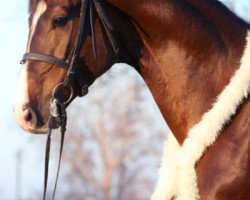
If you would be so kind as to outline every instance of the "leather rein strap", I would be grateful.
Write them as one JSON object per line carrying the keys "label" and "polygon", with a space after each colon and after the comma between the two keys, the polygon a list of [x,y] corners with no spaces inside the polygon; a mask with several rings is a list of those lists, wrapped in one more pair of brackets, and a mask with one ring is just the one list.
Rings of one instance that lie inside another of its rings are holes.
{"label": "leather rein strap", "polygon": [[[50,116],[49,123],[53,123],[51,122],[55,120],[56,120],[56,123],[60,126],[61,138],[59,155],[58,164],[55,182],[54,186],[52,199],[54,200],[57,186],[60,169],[62,155],[63,149],[64,140],[66,131],[67,119],[66,108],[65,104],[60,104],[55,98],[51,103],[50,112]],[[51,124],[50,125],[47,138],[45,153],[45,159],[44,178],[43,198],[43,200],[47,199],[46,198],[47,186],[49,170],[50,147],[51,145],[51,137],[52,131]]]}
{"label": "leather rein strap", "polygon": [[[79,28],[75,44],[69,55],[67,59],[65,60],[49,55],[38,53],[29,52],[24,54],[21,63],[22,64],[29,60],[34,61],[40,61],[49,63],[61,68],[67,70],[67,74],[63,82],[56,86],[53,92],[50,107],[49,127],[47,140],[46,145],[45,160],[44,183],[43,200],[47,199],[46,198],[47,184],[48,180],[49,168],[50,148],[52,129],[52,124],[56,123],[60,127],[61,137],[60,151],[59,156],[58,165],[55,183],[53,193],[52,199],[54,200],[55,196],[59,173],[64,140],[66,129],[67,117],[66,110],[66,106],[72,99],[73,95],[73,91],[72,80],[75,79],[81,88],[81,94],[78,96],[83,96],[87,94],[89,85],[86,81],[82,81],[79,74],[77,72],[77,67],[79,67],[80,55],[83,45],[86,39],[87,30],[85,28],[86,26],[87,14],[89,14],[89,17],[91,29],[93,52],[97,59],[97,53],[95,31],[95,22],[96,16],[98,16],[108,38],[114,53],[115,53],[117,60],[119,53],[119,49],[116,42],[112,32],[113,28],[101,5],[100,0],[82,0],[81,8],[80,13],[80,21]],[[63,88],[69,88],[69,96],[67,100],[62,102],[56,97],[56,92]]]}

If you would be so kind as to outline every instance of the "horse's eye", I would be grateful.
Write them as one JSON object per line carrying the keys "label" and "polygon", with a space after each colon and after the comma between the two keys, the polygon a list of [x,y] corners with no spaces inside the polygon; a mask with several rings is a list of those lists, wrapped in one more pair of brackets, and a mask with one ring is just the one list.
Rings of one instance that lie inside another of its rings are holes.
{"label": "horse's eye", "polygon": [[55,17],[52,22],[52,24],[54,28],[57,27],[62,27],[66,26],[68,19],[67,17],[63,16],[58,16],[60,17]]}

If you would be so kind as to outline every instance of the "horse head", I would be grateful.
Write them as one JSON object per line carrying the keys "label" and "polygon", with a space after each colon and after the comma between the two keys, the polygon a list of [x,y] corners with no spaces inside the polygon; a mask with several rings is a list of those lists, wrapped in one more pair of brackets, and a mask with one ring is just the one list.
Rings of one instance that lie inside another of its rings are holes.
{"label": "horse head", "polygon": [[[24,56],[21,69],[19,73],[14,111],[17,123],[26,131],[34,133],[46,133],[48,126],[49,112],[50,102],[53,91],[58,85],[64,83],[66,77],[68,78],[69,74],[74,73],[78,75],[70,78],[70,86],[73,90],[64,89],[58,92],[59,98],[66,99],[70,102],[77,96],[82,94],[83,87],[87,87],[91,85],[97,77],[101,75],[111,67],[116,57],[116,45],[110,29],[108,20],[104,13],[100,13],[96,5],[99,6],[98,1],[85,1],[87,7],[83,8],[80,0],[34,0],[30,1],[29,34],[27,48],[27,52]],[[74,70],[69,70],[72,62],[76,62],[74,66]],[[85,9],[83,14],[85,18],[81,17],[81,10]],[[80,23],[85,24],[82,28]],[[79,54],[75,59],[75,54]],[[78,29],[83,28],[83,30]]]}

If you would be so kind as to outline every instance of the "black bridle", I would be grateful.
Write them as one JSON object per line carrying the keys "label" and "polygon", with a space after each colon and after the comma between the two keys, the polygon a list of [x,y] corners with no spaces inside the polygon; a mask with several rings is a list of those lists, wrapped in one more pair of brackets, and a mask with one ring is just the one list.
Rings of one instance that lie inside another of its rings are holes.
{"label": "black bridle", "polygon": [[[74,79],[76,80],[81,89],[79,96],[84,96],[88,92],[88,88],[90,84],[84,80],[82,80],[81,76],[77,73],[77,69],[80,63],[80,54],[84,43],[86,39],[87,32],[86,27],[87,13],[89,13],[89,17],[91,30],[93,51],[96,58],[97,56],[96,42],[95,29],[95,21],[96,15],[98,16],[104,29],[107,36],[118,61],[119,50],[118,46],[112,32],[113,31],[113,27],[103,9],[100,0],[82,0],[82,4],[80,12],[80,21],[79,28],[75,44],[69,55],[67,59],[64,60],[50,55],[38,53],[30,52],[25,53],[22,59],[21,64],[23,64],[27,61],[31,60],[36,61],[41,61],[49,63],[61,68],[67,70],[67,74],[64,80],[63,85],[72,86],[71,80]],[[94,75],[88,70],[90,76],[94,77]]]}
{"label": "black bridle", "polygon": [[[68,58],[64,60],[53,56],[39,53],[29,52],[24,54],[22,59],[21,64],[23,64],[27,61],[40,61],[52,64],[58,67],[62,68],[67,71],[64,81],[56,86],[53,91],[52,96],[50,107],[49,128],[47,141],[46,145],[45,162],[44,186],[43,199],[45,200],[46,198],[47,182],[48,178],[49,166],[50,144],[51,140],[52,124],[56,123],[61,129],[61,141],[58,165],[57,173],[53,193],[53,198],[54,200],[57,185],[60,166],[62,153],[67,120],[66,107],[68,103],[72,100],[73,96],[73,81],[78,83],[81,89],[79,96],[85,96],[88,92],[88,87],[92,84],[84,80],[83,80],[77,70],[80,64],[80,54],[84,43],[86,39],[87,32],[86,27],[87,14],[89,13],[90,26],[92,39],[93,53],[97,59],[96,39],[95,34],[95,22],[96,16],[98,16],[107,36],[113,50],[116,56],[116,59],[118,59],[119,51],[117,44],[112,32],[113,31],[113,27],[103,9],[100,0],[82,0],[81,8],[80,13],[80,22],[76,40],[74,46],[70,52]],[[57,93],[62,90],[67,90],[68,96],[63,101],[57,98]],[[89,76],[95,76],[89,71]]]}

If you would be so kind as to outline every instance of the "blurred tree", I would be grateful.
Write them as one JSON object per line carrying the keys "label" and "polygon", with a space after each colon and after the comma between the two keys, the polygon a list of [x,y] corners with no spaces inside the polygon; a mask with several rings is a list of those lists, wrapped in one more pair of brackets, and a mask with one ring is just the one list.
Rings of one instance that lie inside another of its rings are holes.
{"label": "blurred tree", "polygon": [[113,70],[96,82],[95,87],[85,99],[74,104],[68,113],[70,114],[67,134],[63,157],[63,166],[57,194],[59,199],[76,200],[143,200],[149,199],[153,189],[157,176],[157,171],[159,166],[163,140],[167,133],[167,126],[162,126],[163,122],[158,123],[155,113],[156,106],[152,106],[152,101],[147,102],[149,94],[145,87],[144,83],[130,70],[123,68],[116,71]]}

